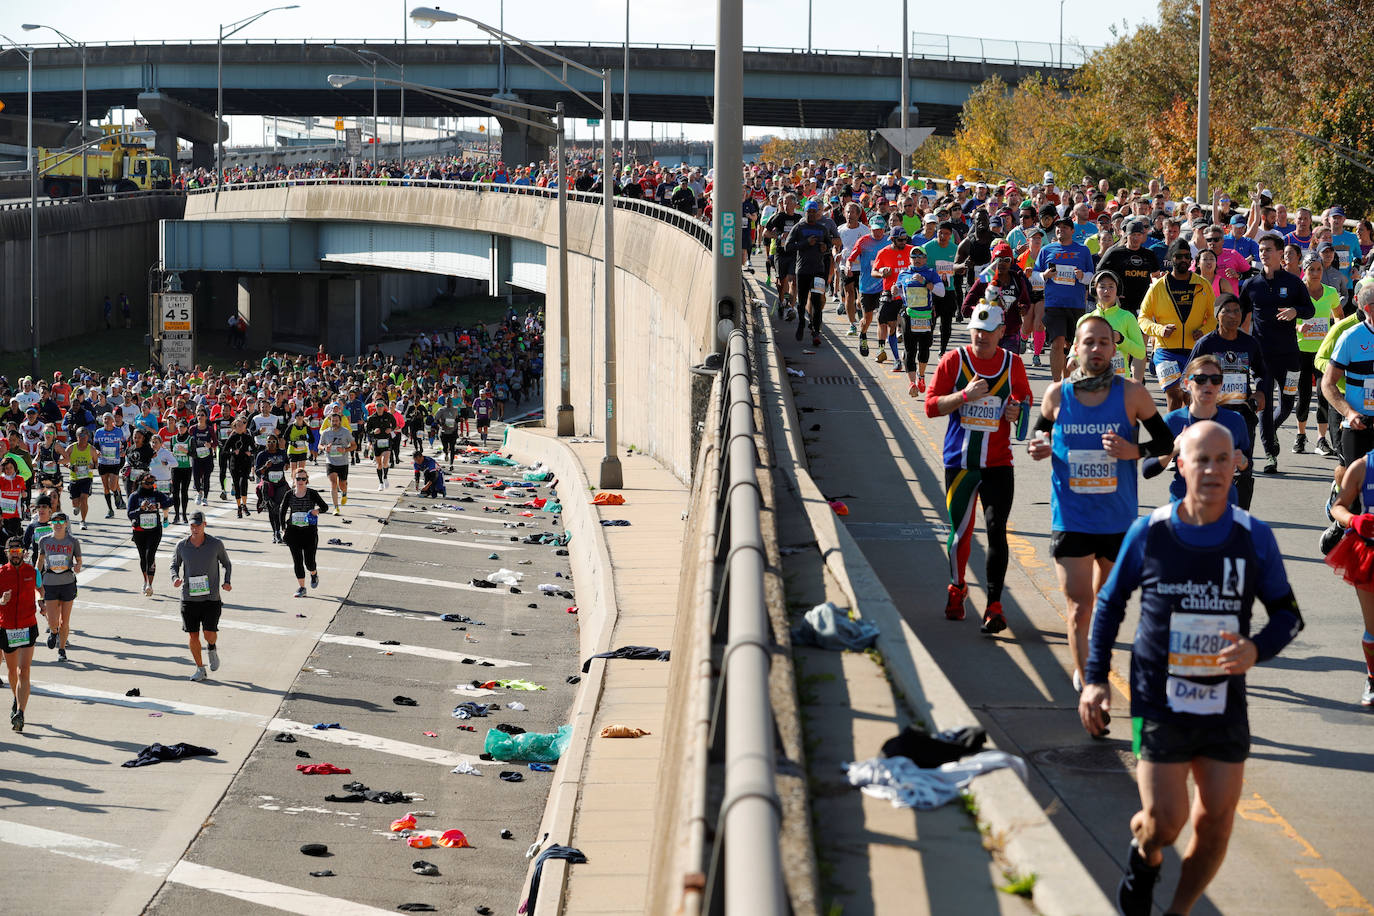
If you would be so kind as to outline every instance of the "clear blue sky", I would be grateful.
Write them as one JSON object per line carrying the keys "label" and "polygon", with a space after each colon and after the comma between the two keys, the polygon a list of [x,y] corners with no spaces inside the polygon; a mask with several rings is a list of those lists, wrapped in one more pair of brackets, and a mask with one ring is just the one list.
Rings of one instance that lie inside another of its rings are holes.
{"label": "clear blue sky", "polygon": [[[0,32],[18,40],[51,41],[51,32],[20,32],[21,23],[35,21],[56,26],[80,41],[177,40],[214,40],[220,23],[250,15],[274,2],[202,6],[182,0],[146,0],[133,6],[82,0],[12,0],[0,9]],[[814,47],[853,50],[901,50],[900,0],[744,0],[744,36],[746,45],[806,47],[808,10],[812,9],[812,40]],[[234,37],[241,39],[400,39],[407,12],[422,0],[386,0],[376,3],[301,0],[299,9],[274,12]],[[1052,0],[985,0],[976,6],[976,19],[931,19],[931,4],[910,2],[909,13],[912,31],[1039,43],[1047,55],[1059,39],[1059,4]],[[532,41],[622,41],[625,34],[625,0],[586,0],[572,5],[563,0],[505,0],[506,30]],[[630,4],[630,37],[633,42],[715,43],[715,3],[679,3],[666,0],[634,0]],[[1128,28],[1157,16],[1157,0],[1122,0],[1110,4],[1085,0],[1065,0],[1063,33],[1065,44],[1103,45],[1110,40],[1109,27]],[[450,23],[425,31],[410,25],[410,39],[477,38],[482,33],[465,23]],[[437,4],[497,24],[501,0],[477,3],[451,0]],[[233,125],[246,143],[261,131],[256,118],[243,118]],[[709,136],[709,127],[688,128],[688,136]],[[632,124],[632,134],[647,133],[648,125]]]}

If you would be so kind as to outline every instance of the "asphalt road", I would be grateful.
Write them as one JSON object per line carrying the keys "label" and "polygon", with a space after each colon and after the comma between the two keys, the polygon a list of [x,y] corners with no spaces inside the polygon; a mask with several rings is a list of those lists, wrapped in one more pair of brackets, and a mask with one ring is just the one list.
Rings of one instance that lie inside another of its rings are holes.
{"label": "asphalt road", "polygon": [[[969,569],[973,612],[960,624],[943,618],[947,566],[944,549],[945,516],[940,445],[947,420],[927,420],[922,402],[908,396],[906,375],[858,356],[858,345],[831,302],[821,348],[793,341],[792,325],[778,330],[788,364],[806,375],[792,378],[814,476],[827,496],[843,498],[851,511],[845,521],[907,618],[1002,747],[1023,755],[1032,766],[1032,787],[1104,889],[1115,890],[1129,841],[1128,818],[1138,808],[1124,694],[1114,690],[1112,741],[1088,740],[1076,718],[1076,697],[1070,685],[1063,606],[1050,553],[1049,462],[1035,463],[1018,449],[1011,543],[1012,560],[1004,602],[1011,629],[995,638],[979,636],[977,617],[984,609],[982,519]],[[1368,774],[1374,770],[1374,720],[1358,703],[1364,676],[1359,608],[1352,590],[1324,565],[1316,547],[1333,464],[1317,456],[1289,454],[1296,422],[1290,419],[1280,434],[1284,449],[1278,476],[1259,475],[1252,511],[1273,527],[1308,626],[1284,654],[1250,673],[1249,692],[1253,747],[1228,861],[1194,913],[1374,913],[1374,872],[1365,866],[1365,826],[1374,814]],[[1114,683],[1125,684],[1137,611],[1133,602],[1117,643]],[[1167,500],[1166,477],[1140,485],[1142,512]],[[1177,855],[1170,856],[1155,900],[1165,906],[1178,873]],[[1049,384],[1048,368],[1028,370],[1037,398]],[[954,343],[967,343],[967,331],[958,329]]]}
{"label": "asphalt road", "polygon": [[[353,467],[354,492],[343,518],[321,519],[320,589],[296,600],[287,551],[273,545],[264,519],[239,520],[212,498],[209,532],[225,539],[236,569],[221,628],[222,668],[203,683],[195,683],[167,571],[171,547],[187,529],[170,529],[159,560],[159,592],[143,598],[123,518],[104,521],[103,499],[82,539],[86,554],[67,665],[45,648],[37,649],[27,729],[0,737],[0,874],[27,877],[7,884],[4,912],[220,912],[378,913],[406,902],[430,902],[442,912],[470,912],[480,903],[498,913],[514,913],[551,776],[519,764],[479,761],[487,728],[501,722],[544,733],[564,723],[574,688],[564,680],[578,669],[573,601],[539,596],[540,582],[570,588],[567,560],[550,547],[511,543],[533,531],[556,531],[548,517],[486,512],[503,504],[478,490],[450,487],[450,494],[476,497],[443,510],[399,492],[410,476],[395,470],[390,489],[379,493],[364,464]],[[410,810],[435,812],[418,818],[417,830],[434,834],[461,828],[473,848],[411,849],[388,826]],[[120,764],[152,741],[210,746],[216,755],[128,770]],[[351,780],[423,796],[402,804],[324,802]],[[504,566],[522,574],[521,593],[472,587],[469,581]],[[471,681],[519,677],[547,687],[542,691],[471,689]],[[460,722],[450,712],[465,700],[503,704],[491,717]],[[295,765],[327,762],[353,770],[347,776],[301,775]],[[298,852],[304,843],[326,843],[332,855],[313,859]],[[420,858],[438,865],[440,876],[419,876],[409,866]],[[449,773],[464,760],[478,766],[481,777]],[[468,615],[474,623],[442,622],[449,612]],[[316,722],[339,722],[343,728],[317,732]],[[521,782],[502,781],[502,770],[521,772]],[[415,699],[415,707],[394,705],[396,695]],[[316,467],[312,485],[328,486]],[[272,740],[287,731],[295,743]],[[325,868],[337,877],[311,878]],[[333,537],[353,544],[324,546]]]}

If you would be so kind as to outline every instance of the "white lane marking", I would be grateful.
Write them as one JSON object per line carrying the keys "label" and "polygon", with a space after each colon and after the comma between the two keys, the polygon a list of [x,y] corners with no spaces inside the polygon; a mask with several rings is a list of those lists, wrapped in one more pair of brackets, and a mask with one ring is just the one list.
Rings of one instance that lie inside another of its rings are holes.
{"label": "white lane marking", "polygon": [[217,720],[250,724],[262,729],[290,732],[324,741],[452,767],[463,761],[478,763],[478,756],[446,751],[437,748],[339,729],[316,729],[310,724],[270,716],[264,714],[147,697],[130,697],[107,691],[43,682],[33,684],[32,690],[35,694],[84,702],[90,702],[183,715],[197,715]]}
{"label": "white lane marking", "polygon": [[[229,620],[221,618],[219,625],[221,629],[241,630],[279,636],[305,636],[314,638],[314,634],[306,629],[294,629],[264,624]],[[120,610],[132,615],[150,619],[170,621],[180,624],[182,620],[179,614],[157,613],[134,607],[107,603],[82,601],[80,606],[86,608]]]}
{"label": "white lane marking", "polygon": [[166,881],[233,898],[301,916],[394,916],[394,912],[362,904],[183,860],[177,863],[167,876]]}
{"label": "white lane marking", "polygon": [[267,725],[268,730],[285,731],[300,735],[304,735],[323,741],[366,750],[370,750],[451,767],[465,761],[475,765],[481,762],[478,756],[447,751],[437,748],[339,729],[318,730],[307,724],[284,719],[274,718]]}
{"label": "white lane marking", "polygon": [[[411,536],[383,533],[377,536],[382,539],[402,540],[406,541],[486,549],[490,549],[491,545],[482,543],[438,538]],[[510,546],[506,550],[520,550],[524,548],[517,546]]]}
{"label": "white lane marking", "polygon": [[[411,509],[398,507],[394,508],[394,512],[430,515],[433,520],[444,523],[461,522],[476,522],[493,525],[503,525],[508,522],[515,523],[508,515],[498,513],[499,518],[490,518],[488,513],[453,515],[440,514],[427,509]],[[534,526],[535,522],[516,517],[521,520],[526,528]]]}
{"label": "white lane marking", "polygon": [[30,848],[123,870],[152,875],[165,874],[171,863],[145,863],[137,851],[111,843],[11,821],[0,820],[0,842]]}
{"label": "white lane marking", "polygon": [[506,586],[498,586],[492,589],[481,588],[470,584],[434,579],[404,575],[387,574],[368,571],[360,571],[357,577],[376,579],[460,590],[522,598],[526,595],[538,595],[537,591],[530,592],[522,588],[521,593],[511,594]]}
{"label": "white lane marking", "polygon": [[359,608],[359,610],[365,613],[402,619],[436,622],[441,620],[438,616],[424,616],[417,614],[409,614],[394,610],[382,608]]}
{"label": "white lane marking", "polygon": [[343,635],[325,634],[318,639],[322,643],[327,643],[375,649],[460,663],[464,658],[472,658],[478,663],[485,661],[496,667],[527,667],[529,663],[494,658],[414,645],[381,645],[375,640]]}

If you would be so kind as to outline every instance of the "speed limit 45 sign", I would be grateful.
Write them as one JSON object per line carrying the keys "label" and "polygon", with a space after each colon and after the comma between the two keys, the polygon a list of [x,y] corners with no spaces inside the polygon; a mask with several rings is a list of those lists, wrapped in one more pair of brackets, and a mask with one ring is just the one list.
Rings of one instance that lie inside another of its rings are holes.
{"label": "speed limit 45 sign", "polygon": [[188,333],[193,331],[193,298],[191,293],[164,293],[161,297],[159,313],[160,317],[160,332],[164,334],[181,332]]}

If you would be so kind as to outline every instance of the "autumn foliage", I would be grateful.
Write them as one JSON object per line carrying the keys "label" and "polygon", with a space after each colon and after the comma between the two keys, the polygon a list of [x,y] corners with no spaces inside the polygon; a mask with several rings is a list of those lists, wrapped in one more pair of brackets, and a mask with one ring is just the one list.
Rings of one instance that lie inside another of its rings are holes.
{"label": "autumn foliage", "polygon": [[[1374,70],[1374,32],[1368,28],[1369,4],[1363,0],[1212,0],[1209,180],[1245,205],[1258,182],[1274,190],[1280,200],[1322,206],[1343,202],[1350,216],[1374,211],[1374,175],[1317,143],[1286,133],[1251,131],[1251,126],[1288,127],[1345,147],[1353,158],[1374,165],[1374,93],[1364,76]],[[1141,185],[1145,177],[1161,177],[1179,198],[1195,186],[1199,8],[1193,0],[1160,0],[1158,21],[1142,25],[1093,55],[1065,86],[1034,76],[1013,87],[994,79],[975,89],[963,108],[961,126],[953,137],[932,139],[916,155],[917,168],[936,174],[1038,180],[1046,168],[1066,176],[1106,177],[1115,185]]]}

